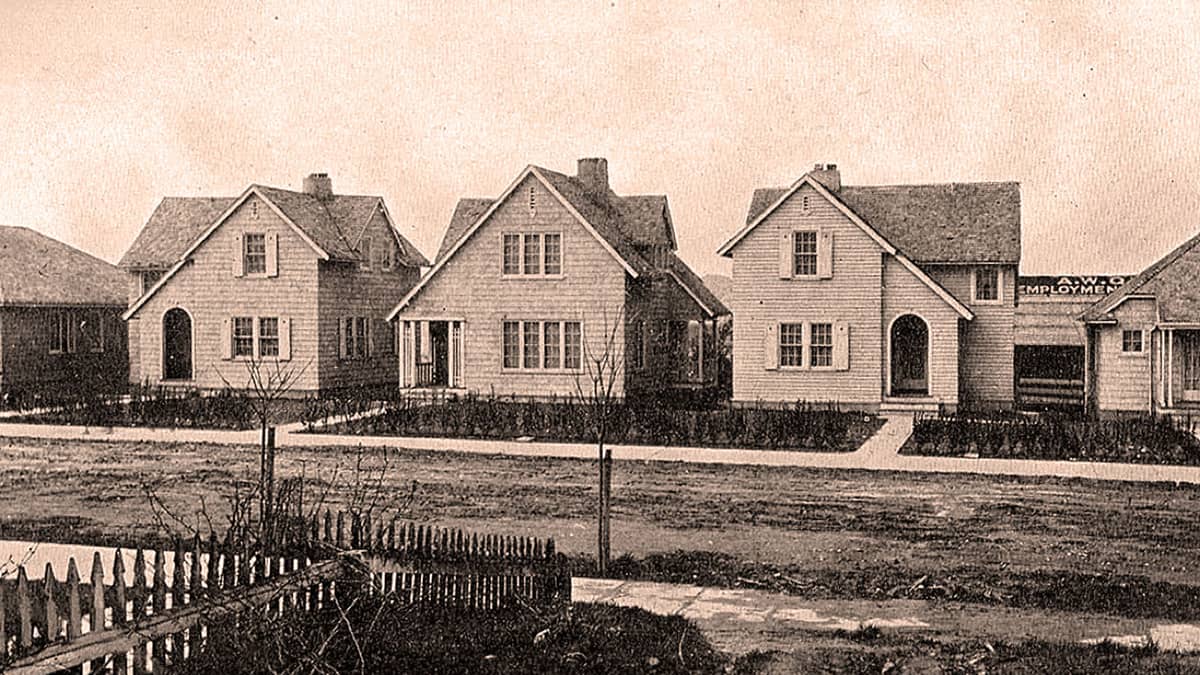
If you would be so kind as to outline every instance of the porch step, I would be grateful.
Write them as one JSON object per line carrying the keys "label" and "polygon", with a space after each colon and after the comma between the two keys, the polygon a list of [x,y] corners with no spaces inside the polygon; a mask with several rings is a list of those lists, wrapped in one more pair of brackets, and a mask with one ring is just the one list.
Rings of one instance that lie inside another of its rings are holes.
{"label": "porch step", "polygon": [[905,413],[926,412],[935,413],[939,411],[940,404],[936,399],[918,398],[907,398],[903,399],[884,399],[880,405],[880,413]]}

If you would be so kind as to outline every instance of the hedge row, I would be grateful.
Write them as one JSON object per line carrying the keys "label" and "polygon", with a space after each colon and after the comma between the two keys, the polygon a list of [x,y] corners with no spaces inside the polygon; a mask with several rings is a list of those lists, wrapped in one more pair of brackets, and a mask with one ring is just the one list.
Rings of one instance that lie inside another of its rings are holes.
{"label": "hedge row", "polygon": [[1088,419],[1055,414],[1044,414],[1035,416],[996,415],[992,416],[944,416],[919,419],[915,425],[914,433],[902,453],[935,456],[960,456],[972,453],[984,458],[1064,460],[1200,465],[1200,441],[1194,433],[1195,426],[1190,419],[1175,419],[1159,416],[1144,416],[1109,419]]}
{"label": "hedge row", "polygon": [[[608,443],[663,446],[726,447],[844,452],[854,450],[881,425],[878,417],[840,410],[835,406],[799,403],[784,408],[732,407],[698,410],[674,409],[662,406],[617,404],[610,419]],[[393,436],[428,436],[497,439],[530,438],[541,441],[594,442],[593,422],[595,418],[587,404],[565,400],[524,400],[469,396],[439,401],[404,400],[393,402],[380,414],[323,428],[322,432]]]}

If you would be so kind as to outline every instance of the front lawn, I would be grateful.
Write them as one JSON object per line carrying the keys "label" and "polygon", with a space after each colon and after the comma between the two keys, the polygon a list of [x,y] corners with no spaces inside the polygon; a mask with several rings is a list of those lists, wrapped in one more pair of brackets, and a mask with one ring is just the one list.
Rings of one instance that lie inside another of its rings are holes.
{"label": "front lawn", "polygon": [[901,450],[901,454],[953,457],[969,456],[985,458],[1118,462],[1200,466],[1200,440],[1194,432],[1200,420],[1173,420],[1167,417],[1143,416],[1109,419],[1080,418],[1059,414],[1021,415],[1008,413],[983,415],[962,414],[920,418],[915,422],[913,434]]}
{"label": "front lawn", "polygon": [[[753,407],[726,407],[696,410],[632,404],[618,405],[611,422],[608,443],[630,445],[736,448],[828,452],[853,452],[883,424],[875,415],[840,410],[836,406],[799,403],[783,408]],[[582,443],[594,442],[587,405],[571,401],[536,401],[468,396],[441,401],[401,400],[393,402],[380,414],[318,427],[325,420],[308,419],[308,430],[323,433],[382,436],[438,437],[486,439],[526,439],[540,441]]]}

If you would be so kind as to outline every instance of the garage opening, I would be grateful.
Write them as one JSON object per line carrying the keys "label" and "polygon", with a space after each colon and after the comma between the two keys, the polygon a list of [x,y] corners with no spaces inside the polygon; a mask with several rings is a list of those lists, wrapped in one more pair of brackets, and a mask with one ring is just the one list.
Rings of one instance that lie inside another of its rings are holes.
{"label": "garage opening", "polygon": [[1014,353],[1014,370],[1016,381],[1016,406],[1024,410],[1066,410],[1078,413],[1084,409],[1084,399],[1085,349],[1081,346],[1039,345],[1016,345]]}

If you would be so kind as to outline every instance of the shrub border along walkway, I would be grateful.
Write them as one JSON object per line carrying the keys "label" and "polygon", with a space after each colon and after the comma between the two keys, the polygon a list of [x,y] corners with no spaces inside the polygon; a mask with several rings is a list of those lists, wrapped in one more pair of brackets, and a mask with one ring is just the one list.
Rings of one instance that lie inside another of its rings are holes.
{"label": "shrub border along walkway", "polygon": [[[1200,467],[1092,462],[904,456],[897,454],[912,433],[913,419],[905,414],[885,416],[885,425],[856,451],[849,453],[790,452],[756,450],[608,445],[617,461],[652,461],[937,473],[964,473],[1040,477],[1054,477],[1133,482],[1166,482],[1200,484]],[[332,447],[397,448],[495,455],[596,459],[597,450],[594,444],[576,444],[431,438],[347,436],[301,433],[300,423],[280,427],[277,437],[278,447]],[[259,431],[238,432],[189,429],[98,428],[0,423],[0,437],[78,440],[251,445],[259,443]]]}

